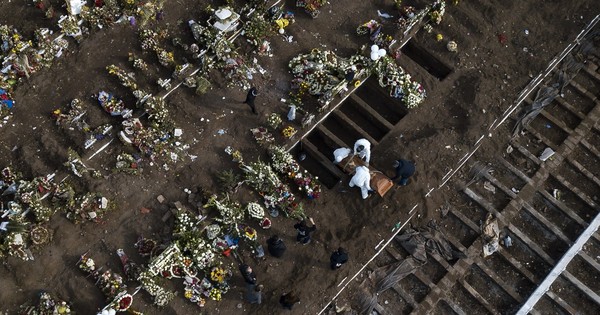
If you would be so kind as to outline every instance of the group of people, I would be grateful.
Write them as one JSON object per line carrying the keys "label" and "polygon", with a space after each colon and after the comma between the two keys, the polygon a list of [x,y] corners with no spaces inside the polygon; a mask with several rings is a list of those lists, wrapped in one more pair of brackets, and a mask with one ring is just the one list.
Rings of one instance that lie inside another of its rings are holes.
{"label": "group of people", "polygon": [[[242,276],[246,284],[246,298],[249,303],[254,304],[262,304],[262,293],[264,286],[261,284],[257,284],[257,277],[253,270],[249,265],[242,263],[239,267]],[[309,217],[308,220],[311,224],[310,227],[306,220],[301,220],[293,226],[297,230],[296,241],[299,243],[305,245],[310,243],[312,239],[312,234],[316,229],[316,225],[313,219]],[[277,258],[281,258],[284,254],[287,248],[282,238],[277,235],[273,235],[267,241],[267,248],[270,255]],[[347,262],[349,258],[348,254],[344,248],[339,247],[330,255],[330,268],[335,271]],[[281,295],[279,301],[282,307],[291,310],[293,306],[300,301],[297,293],[293,290]]]}
{"label": "group of people", "polygon": [[[339,148],[334,151],[334,163],[339,163],[351,154],[351,153],[361,159],[364,163],[364,165],[357,166],[354,170],[354,174],[349,183],[349,187],[357,187],[361,189],[361,195],[363,199],[368,198],[374,191],[370,186],[371,177],[369,165],[371,154],[371,143],[366,139],[360,139],[355,142],[353,151],[348,148]],[[415,163],[411,161],[403,159],[394,160],[393,166],[395,169],[395,176],[391,180],[402,186],[407,185],[409,178],[416,172]]]}

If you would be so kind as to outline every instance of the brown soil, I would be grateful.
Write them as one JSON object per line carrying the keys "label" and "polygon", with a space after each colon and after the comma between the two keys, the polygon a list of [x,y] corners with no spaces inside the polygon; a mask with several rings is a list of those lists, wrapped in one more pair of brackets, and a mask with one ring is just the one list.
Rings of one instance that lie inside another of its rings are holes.
{"label": "brown soil", "polygon": [[[338,291],[338,282],[353,274],[375,253],[374,246],[389,236],[394,225],[405,220],[409,208],[418,203],[419,216],[411,223],[419,225],[438,215],[436,211],[445,201],[441,190],[425,198],[429,189],[438,186],[443,176],[516,98],[527,82],[545,68],[549,60],[564,48],[596,13],[595,0],[557,1],[461,1],[457,7],[449,4],[443,22],[430,34],[420,31],[414,40],[454,70],[441,81],[410,59],[402,56],[399,63],[427,89],[428,98],[420,107],[410,111],[372,152],[372,165],[391,175],[391,162],[399,156],[417,161],[417,172],[409,186],[392,190],[383,198],[373,197],[363,202],[358,191],[341,186],[325,191],[317,201],[305,201],[307,214],[314,218],[318,227],[314,242],[306,246],[294,244],[293,220],[277,217],[272,229],[258,236],[262,243],[274,232],[284,236],[289,248],[283,259],[250,260],[266,290],[262,306],[242,305],[247,313],[281,313],[277,302],[280,294],[294,288],[301,292],[301,303],[290,313],[297,314],[317,313]],[[103,224],[74,225],[58,214],[50,221],[54,242],[34,253],[36,260],[28,263],[15,258],[3,259],[0,271],[0,303],[3,309],[14,313],[21,304],[34,299],[38,290],[46,290],[73,302],[74,310],[81,314],[92,314],[104,305],[102,293],[74,266],[80,254],[89,251],[98,264],[117,270],[120,266],[115,250],[122,247],[138,262],[133,245],[139,235],[161,239],[170,229],[161,219],[169,207],[157,202],[155,197],[162,194],[170,202],[188,200],[183,188],[203,187],[216,192],[215,171],[236,168],[223,150],[229,144],[241,150],[248,161],[263,155],[248,129],[266,124],[266,117],[270,112],[285,113],[287,107],[278,100],[286,96],[290,79],[287,63],[292,57],[316,47],[327,47],[342,55],[349,55],[368,40],[354,35],[358,24],[377,17],[377,9],[394,14],[391,1],[346,1],[332,1],[316,20],[294,7],[294,1],[286,1],[287,8],[296,12],[296,23],[288,27],[288,34],[294,36],[294,43],[288,43],[276,36],[272,42],[275,58],[260,58],[261,65],[270,72],[268,77],[255,76],[254,84],[262,91],[257,100],[259,116],[254,116],[243,102],[245,91],[218,86],[203,96],[196,96],[190,89],[180,88],[167,100],[176,123],[184,130],[183,141],[192,144],[189,154],[198,155],[198,160],[179,163],[170,172],[146,164],[142,175],[137,177],[112,173],[116,155],[124,149],[120,143],[112,145],[89,165],[103,171],[104,179],[70,177],[80,192],[93,191],[101,192],[116,202],[117,210],[107,215]],[[19,86],[13,95],[17,102],[12,120],[0,133],[1,166],[9,165],[30,177],[57,172],[62,179],[67,173],[63,166],[69,146],[82,150],[77,132],[62,132],[49,116],[54,108],[64,108],[74,97],[88,102],[91,126],[112,121],[89,97],[101,90],[112,91],[130,101],[134,98],[104,68],[112,63],[128,68],[127,55],[131,51],[141,54],[135,28],[125,25],[116,26],[94,33],[79,45],[71,44],[69,53],[48,70],[41,71]],[[55,27],[57,20],[45,20],[39,10],[20,1],[2,1],[0,22],[14,26],[27,36],[37,27]],[[167,1],[164,24],[169,24],[170,32],[190,41],[190,31],[178,22],[196,18],[204,6],[196,1]],[[135,307],[148,314],[189,314],[201,311],[180,295],[164,310],[153,307],[148,296],[143,293],[136,297]],[[231,289],[220,304],[209,300],[204,312],[231,314],[241,313],[236,307],[242,301],[243,281],[236,272]],[[348,249],[352,260],[340,270],[333,272],[328,269],[329,253],[340,245]],[[155,79],[167,77],[171,74],[154,60],[150,75],[138,77],[142,85],[158,93]],[[244,187],[235,197],[247,202],[259,197]],[[458,42],[458,53],[447,52],[445,46],[448,39]],[[503,33],[509,39],[505,45],[500,44],[497,35]],[[435,42],[436,32],[445,35],[442,42]],[[182,293],[181,282],[172,281],[173,286]],[[140,214],[141,207],[151,208],[150,214]],[[222,128],[228,130],[224,136],[216,133]]]}

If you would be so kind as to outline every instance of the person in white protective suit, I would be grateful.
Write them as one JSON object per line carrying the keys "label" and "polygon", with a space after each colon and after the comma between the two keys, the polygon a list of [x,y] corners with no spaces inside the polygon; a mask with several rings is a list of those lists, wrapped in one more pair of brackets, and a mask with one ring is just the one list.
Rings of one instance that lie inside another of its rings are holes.
{"label": "person in white protective suit", "polygon": [[354,145],[354,155],[357,155],[367,163],[368,166],[370,159],[370,153],[371,143],[367,140],[363,138],[356,141]]}
{"label": "person in white protective suit", "polygon": [[370,186],[370,174],[369,169],[365,166],[360,166],[355,169],[355,175],[351,179],[349,185],[351,187],[358,186],[361,190],[361,195],[363,199],[369,198],[369,193],[373,191]]}
{"label": "person in white protective suit", "polygon": [[351,151],[349,148],[342,147],[342,148],[335,149],[333,153],[334,157],[334,163],[339,163],[345,158],[349,155],[350,155]]}

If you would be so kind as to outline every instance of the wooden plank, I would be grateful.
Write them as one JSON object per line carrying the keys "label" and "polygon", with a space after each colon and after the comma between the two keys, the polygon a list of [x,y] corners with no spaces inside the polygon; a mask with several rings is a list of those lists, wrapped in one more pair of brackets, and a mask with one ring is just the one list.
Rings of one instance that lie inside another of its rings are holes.
{"label": "wooden plank", "polygon": [[563,177],[562,176],[557,174],[553,174],[552,176],[553,176],[562,184],[570,190],[582,200],[588,204],[591,208],[596,210],[600,210],[600,207],[588,196],[582,191],[578,188],[573,185]]}
{"label": "wooden plank", "polygon": [[555,125],[559,127],[569,134],[569,135],[573,133],[573,130],[567,126],[566,125],[565,123],[561,121],[556,118],[551,114],[544,109],[544,110],[541,111],[542,116],[544,116],[544,117]]}
{"label": "wooden plank", "polygon": [[418,304],[411,295],[406,292],[398,283],[397,283],[392,286],[393,290],[405,300],[413,309],[416,308],[417,304]]}
{"label": "wooden plank", "polygon": [[467,291],[472,296],[483,306],[487,309],[486,310],[493,314],[495,314],[499,315],[500,313],[491,306],[474,288],[468,283],[463,279],[464,280],[460,280],[460,283]]}
{"label": "wooden plank", "polygon": [[543,142],[546,146],[551,148],[552,149],[557,153],[561,144],[557,144],[553,142],[536,130],[529,124],[525,126],[525,129],[537,138]]}
{"label": "wooden plank", "polygon": [[340,139],[327,128],[322,124],[320,124],[315,128],[318,130],[325,136],[330,139],[334,142],[340,147],[345,147],[352,148],[354,144],[347,144],[343,141]]}
{"label": "wooden plank", "polygon": [[600,180],[598,177],[594,176],[594,174],[586,169],[586,168],[576,161],[573,158],[569,157],[568,161],[583,174],[595,183],[600,187]]}
{"label": "wooden plank", "polygon": [[558,97],[554,100],[560,105],[575,115],[580,119],[582,120],[585,119],[586,115],[582,113],[578,110],[572,105],[563,98],[562,97]]}
{"label": "wooden plank", "polygon": [[577,254],[584,260],[595,269],[599,272],[600,272],[600,263],[599,263],[591,257],[585,252],[583,251],[581,251]]}
{"label": "wooden plank", "polygon": [[453,210],[451,208],[450,212],[452,215],[456,217],[466,225],[474,231],[479,233],[481,230],[481,228],[470,219],[465,216],[464,214],[459,211]]}
{"label": "wooden plank", "polygon": [[496,218],[500,221],[505,222],[504,217],[501,213],[499,213],[491,203],[480,196],[468,187],[465,187],[463,190],[467,195],[468,196],[485,209],[490,212],[493,213]]}
{"label": "wooden plank", "polygon": [[339,118],[345,123],[347,124],[354,129],[362,136],[374,145],[378,144],[378,140],[377,142],[373,137],[371,137],[369,133],[364,130],[347,116],[339,110],[337,110],[332,113]]}
{"label": "wooden plank", "polygon": [[448,305],[452,310],[455,314],[460,315],[466,315],[468,314],[461,309],[457,304],[452,301],[448,299],[443,299],[439,301],[438,302],[438,303],[442,303],[442,302]]}
{"label": "wooden plank", "polygon": [[317,147],[305,138],[302,142],[305,149],[322,165],[331,173],[335,175],[337,178],[342,178],[346,175],[340,170],[326,157],[316,148]]}
{"label": "wooden plank", "polygon": [[538,221],[544,225],[556,235],[565,243],[569,246],[573,244],[572,243],[568,237],[560,230],[558,229],[556,225],[552,223],[526,202],[524,201],[522,205],[524,209],[525,209],[538,220]]}
{"label": "wooden plank", "polygon": [[549,291],[545,294],[549,297],[562,309],[570,314],[575,315],[580,315],[580,312],[577,311],[572,307],[565,301],[554,293],[555,292]]}
{"label": "wooden plank", "polygon": [[588,226],[588,224],[572,210],[561,201],[556,199],[549,193],[545,190],[542,189],[537,191],[544,196],[547,200],[557,207],[569,217],[577,223],[583,227],[584,227]]}
{"label": "wooden plank", "polygon": [[592,300],[598,305],[600,305],[600,295],[599,295],[582,282],[569,272],[570,271],[565,270],[562,274],[565,278],[575,285],[579,290],[583,292]]}
{"label": "wooden plank", "polygon": [[515,226],[513,224],[509,224],[508,228],[513,234],[522,240],[524,244],[525,244],[529,247],[544,260],[551,266],[554,266],[555,261],[536,243],[527,236],[522,232]]}
{"label": "wooden plank", "polygon": [[361,98],[356,94],[354,93],[350,95],[350,97],[358,106],[364,110],[373,118],[378,122],[389,130],[393,129],[394,125],[388,121],[376,111],[371,107]]}
{"label": "wooden plank", "polygon": [[580,84],[573,80],[572,79],[569,83],[569,85],[573,86],[576,89],[584,96],[585,96],[591,100],[591,101],[596,102],[597,98],[598,97],[588,91],[585,87],[581,86]]}
{"label": "wooden plank", "polygon": [[475,264],[489,277],[518,303],[522,303],[523,299],[515,290],[512,286],[507,285],[497,274],[497,273],[484,264],[480,261],[476,261]]}
{"label": "wooden plank", "polygon": [[525,182],[530,184],[534,181],[518,169],[515,167],[509,162],[508,161],[501,157],[499,157],[500,162],[514,174],[518,177],[525,181]]}
{"label": "wooden plank", "polygon": [[582,144],[582,145],[596,156],[596,158],[600,159],[600,150],[598,149],[594,146],[590,144],[587,140],[583,139],[578,142]]}
{"label": "wooden plank", "polygon": [[490,174],[487,172],[483,172],[484,177],[492,183],[501,190],[507,195],[512,198],[515,199],[517,196],[514,192],[498,180]]}
{"label": "wooden plank", "polygon": [[539,283],[541,281],[534,274],[524,267],[523,266],[520,261],[519,261],[512,256],[509,251],[505,250],[500,250],[496,252],[496,253],[500,254],[507,262],[515,268],[532,283],[535,284]]}
{"label": "wooden plank", "polygon": [[534,156],[530,151],[525,148],[515,140],[511,139],[510,142],[510,144],[518,150],[524,155],[535,163],[539,165],[541,162],[538,157]]}

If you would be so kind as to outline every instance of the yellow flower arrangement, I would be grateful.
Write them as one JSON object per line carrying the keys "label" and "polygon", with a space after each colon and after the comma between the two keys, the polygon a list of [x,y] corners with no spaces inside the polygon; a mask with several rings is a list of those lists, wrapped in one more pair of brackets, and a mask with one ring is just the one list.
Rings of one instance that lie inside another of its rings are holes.
{"label": "yellow flower arrangement", "polygon": [[245,237],[249,239],[250,240],[254,240],[257,238],[257,234],[256,230],[250,227],[245,227],[244,232]]}
{"label": "yellow flower arrangement", "polygon": [[291,126],[288,126],[282,130],[282,132],[283,136],[287,138],[291,138],[296,132],[295,128]]}
{"label": "yellow flower arrangement", "polygon": [[443,39],[443,35],[439,33],[436,35],[436,40],[438,41],[442,41]]}
{"label": "yellow flower arrangement", "polygon": [[219,283],[221,283],[225,280],[225,276],[226,274],[224,269],[219,267],[215,267],[211,272],[210,276],[212,281]]}
{"label": "yellow flower arrangement", "polygon": [[357,88],[361,85],[361,81],[360,80],[356,80],[354,83],[354,87]]}

